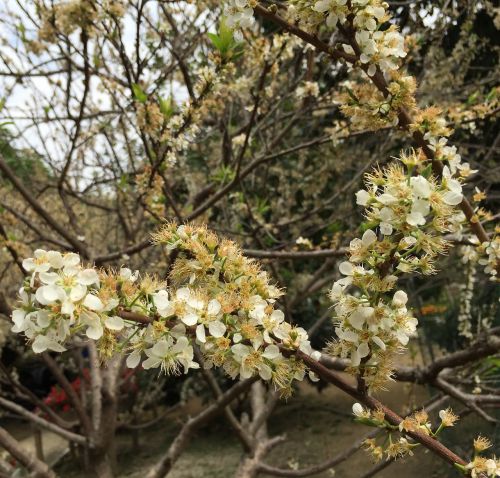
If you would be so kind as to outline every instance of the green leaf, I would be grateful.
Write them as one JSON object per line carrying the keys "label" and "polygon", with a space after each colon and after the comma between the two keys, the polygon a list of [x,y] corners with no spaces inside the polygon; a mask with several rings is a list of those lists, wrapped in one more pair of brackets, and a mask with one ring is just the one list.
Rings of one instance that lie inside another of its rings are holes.
{"label": "green leaf", "polygon": [[207,33],[207,35],[216,49],[220,52],[221,52],[223,48],[223,44],[221,39],[217,34],[211,33]]}
{"label": "green leaf", "polygon": [[142,90],[141,86],[133,82],[132,86],[133,94],[134,94],[134,98],[141,103],[145,103],[148,99],[148,95]]}
{"label": "green leaf", "polygon": [[217,34],[211,33],[206,33],[214,46],[219,52],[222,58],[229,60],[229,59],[234,60],[240,57],[243,53],[243,44],[234,40],[233,31],[229,28],[228,28],[223,19],[222,19],[219,25],[219,30]]}
{"label": "green leaf", "polygon": [[174,114],[175,110],[175,104],[172,97],[167,97],[169,98],[165,99],[158,97],[159,106],[162,113],[166,118],[169,118]]}

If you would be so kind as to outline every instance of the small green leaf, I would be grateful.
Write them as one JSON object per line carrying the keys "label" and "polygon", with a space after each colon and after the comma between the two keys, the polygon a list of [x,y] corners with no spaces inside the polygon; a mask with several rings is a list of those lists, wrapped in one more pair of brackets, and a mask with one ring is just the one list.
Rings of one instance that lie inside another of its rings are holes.
{"label": "small green leaf", "polygon": [[133,82],[132,86],[133,94],[134,94],[134,98],[141,103],[145,103],[148,99],[148,95],[142,90],[141,86]]}
{"label": "small green leaf", "polygon": [[207,33],[207,35],[216,49],[220,52],[222,51],[223,45],[222,41],[218,35],[213,33]]}
{"label": "small green leaf", "polygon": [[240,57],[243,52],[243,44],[234,40],[233,31],[225,24],[224,19],[220,21],[218,34],[210,33],[207,34],[213,45],[219,52],[222,58],[229,60],[229,59],[234,60]]}
{"label": "small green leaf", "polygon": [[167,97],[169,98],[165,99],[158,97],[159,106],[162,113],[166,118],[169,118],[174,114],[175,110],[175,104],[172,97]]}

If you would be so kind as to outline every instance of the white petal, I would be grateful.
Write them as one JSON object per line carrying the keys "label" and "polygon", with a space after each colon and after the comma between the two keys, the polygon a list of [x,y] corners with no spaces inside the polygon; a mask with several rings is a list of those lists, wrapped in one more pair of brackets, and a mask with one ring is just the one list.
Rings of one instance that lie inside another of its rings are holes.
{"label": "white petal", "polygon": [[362,358],[366,357],[370,353],[370,349],[368,344],[365,342],[364,342],[360,344],[357,349],[357,352],[360,358]]}
{"label": "white petal", "polygon": [[137,350],[135,350],[128,356],[126,360],[126,364],[128,368],[136,368],[138,365],[140,361],[141,357],[141,352]]}
{"label": "white petal", "polygon": [[369,229],[364,232],[364,233],[362,237],[362,242],[365,247],[369,246],[377,241],[377,236],[373,230]]}
{"label": "white petal", "polygon": [[272,344],[268,346],[267,346],[262,355],[262,357],[264,357],[268,359],[273,360],[280,356],[281,355],[278,346]]}
{"label": "white petal", "polygon": [[208,324],[209,333],[213,336],[213,337],[218,338],[223,336],[226,330],[226,327],[222,322],[218,321],[213,321]]}
{"label": "white petal", "polygon": [[463,198],[463,197],[462,193],[457,192],[453,191],[447,191],[443,196],[443,200],[446,204],[451,205],[458,205],[462,202]]}
{"label": "white petal", "polygon": [[273,310],[273,311],[270,316],[271,320],[275,322],[280,323],[284,320],[284,313],[280,310]]}
{"label": "white petal", "polygon": [[339,266],[339,270],[343,275],[347,275],[348,276],[353,274],[353,268],[354,270],[353,264],[347,261],[343,261]]}
{"label": "white petal", "polygon": [[39,275],[40,280],[45,284],[52,285],[50,284],[55,284],[60,277],[57,273],[53,272],[41,272]]}
{"label": "white petal", "polygon": [[91,310],[96,311],[101,311],[105,308],[101,300],[96,296],[92,294],[88,294],[85,298],[83,302],[83,305]]}
{"label": "white petal", "polygon": [[266,381],[270,380],[272,377],[272,370],[268,365],[264,364],[260,364],[258,370],[259,368],[259,374],[262,379]]}
{"label": "white petal", "polygon": [[405,306],[408,300],[408,296],[407,295],[404,291],[400,290],[399,290],[394,293],[393,300],[392,299],[393,304],[397,307],[401,307]]}
{"label": "white petal", "polygon": [[353,403],[352,410],[353,414],[357,416],[362,416],[364,412],[364,410],[361,404],[359,403],[355,403],[354,405]]}
{"label": "white petal", "polygon": [[181,317],[182,322],[188,326],[192,326],[196,324],[197,323],[199,319],[198,315],[195,314],[190,312]]}
{"label": "white petal", "polygon": [[122,330],[124,327],[124,322],[122,318],[118,316],[113,316],[111,317],[107,317],[104,323],[107,328],[111,330],[118,331]]}
{"label": "white petal", "polygon": [[73,287],[72,288],[69,294],[69,297],[72,302],[77,302],[83,299],[87,293],[87,289],[86,285],[78,284]]}
{"label": "white petal", "polygon": [[377,336],[372,336],[371,338],[374,343],[380,348],[383,350],[386,350],[386,346],[384,342]]}
{"label": "white petal", "polygon": [[64,255],[63,259],[63,263],[64,267],[73,267],[77,266],[80,262],[80,258],[78,254],[74,253],[68,253]]}
{"label": "white petal", "polygon": [[60,287],[54,284],[40,287],[36,292],[35,296],[38,302],[43,305],[48,305],[54,303],[55,301],[64,299],[65,295],[64,290]]}
{"label": "white petal", "polygon": [[207,311],[208,315],[212,316],[216,316],[220,311],[221,309],[221,305],[219,301],[215,299],[211,299],[208,304]]}
{"label": "white petal", "polygon": [[176,294],[176,298],[180,300],[186,301],[189,299],[190,295],[190,289],[186,287],[185,287],[177,290]]}
{"label": "white petal", "polygon": [[168,353],[170,349],[170,345],[165,340],[161,340],[154,345],[151,350],[154,355],[158,357],[165,357]]}
{"label": "white petal", "polygon": [[97,273],[94,269],[87,269],[80,271],[77,276],[77,279],[80,284],[85,285],[99,284],[99,277]]}
{"label": "white petal", "polygon": [[86,329],[86,334],[90,339],[97,340],[101,338],[103,334],[103,328],[100,324],[96,324],[91,326]]}
{"label": "white petal", "polygon": [[206,337],[205,328],[203,324],[199,324],[196,328],[196,337],[198,341],[202,343],[206,343]]}
{"label": "white petal", "polygon": [[53,269],[59,269],[64,266],[63,265],[63,258],[60,252],[56,251],[48,251],[46,255],[47,259]]}
{"label": "white petal", "polygon": [[42,335],[38,335],[35,339],[32,344],[32,348],[35,353],[41,353],[47,350],[50,341],[46,336]]}

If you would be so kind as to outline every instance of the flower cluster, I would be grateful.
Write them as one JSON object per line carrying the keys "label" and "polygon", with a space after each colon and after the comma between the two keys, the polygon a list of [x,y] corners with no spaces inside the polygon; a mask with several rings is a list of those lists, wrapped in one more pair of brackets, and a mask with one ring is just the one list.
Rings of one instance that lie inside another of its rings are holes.
{"label": "flower cluster", "polygon": [[460,285],[461,292],[460,299],[460,303],[458,317],[458,326],[459,334],[469,340],[473,338],[472,330],[471,313],[472,300],[474,295],[474,288],[476,280],[476,268],[474,263],[471,262],[467,264],[466,270],[467,274],[465,283]]}
{"label": "flower cluster", "polygon": [[236,41],[242,41],[242,36],[241,29],[244,29],[252,27],[255,21],[253,14],[253,7],[258,2],[250,0],[227,0],[225,6],[224,13],[226,17],[226,25],[233,30]]}
{"label": "flower cluster", "polygon": [[496,236],[489,242],[482,243],[479,249],[480,249],[484,257],[481,257],[478,261],[479,264],[484,266],[484,272],[490,276],[490,280],[495,281],[499,281],[498,275],[500,268],[500,236]]}
{"label": "flower cluster", "polygon": [[30,274],[20,291],[20,303],[13,313],[13,332],[25,334],[37,354],[47,350],[63,352],[71,336],[76,335],[97,341],[102,356],[109,357],[119,351],[128,352],[127,365],[133,369],[141,363],[144,369],[159,368],[166,373],[174,374],[201,366],[194,358],[194,347],[199,347],[206,366],[222,367],[232,377],[248,378],[257,375],[266,380],[270,380],[285,394],[290,393],[292,380],[305,378],[305,365],[292,354],[297,349],[318,359],[319,353],[313,352],[304,329],[292,326],[285,321],[283,312],[276,308],[276,300],[282,292],[270,283],[266,273],[254,262],[245,258],[234,243],[220,239],[203,227],[167,225],[155,235],[155,241],[170,250],[177,249],[180,254],[170,274],[171,289],[156,278],[123,268],[118,272],[98,270],[84,267],[77,254],[37,250],[33,258],[26,259],[22,265]]}
{"label": "flower cluster", "polygon": [[453,178],[446,166],[443,178],[438,179],[429,174],[429,169],[418,153],[413,151],[400,157],[401,164],[392,164],[382,170],[378,169],[366,175],[366,188],[356,193],[357,203],[366,207],[365,231],[362,237],[352,240],[349,247],[349,260],[340,264],[339,269],[344,277],[335,282],[329,295],[334,304],[337,340],[329,346],[334,355],[350,358],[352,371],[362,375],[368,386],[378,388],[390,374],[391,357],[407,344],[410,336],[415,332],[417,321],[406,308],[407,296],[404,291],[392,292],[400,274],[410,272],[435,273],[434,263],[438,254],[446,251],[448,243],[443,237],[444,232],[457,232],[465,217],[454,208],[462,199],[461,182]]}
{"label": "flower cluster", "polygon": [[406,56],[403,37],[394,25],[382,30],[379,26],[391,19],[387,11],[387,3],[377,0],[353,0],[349,2],[345,0],[291,0],[290,5],[290,14],[305,27],[314,30],[324,23],[328,28],[343,27],[352,27],[356,33],[352,43],[343,47],[348,54],[358,54],[361,64],[365,66],[368,74],[372,77],[379,67],[382,72],[391,72],[397,70],[401,59]]}

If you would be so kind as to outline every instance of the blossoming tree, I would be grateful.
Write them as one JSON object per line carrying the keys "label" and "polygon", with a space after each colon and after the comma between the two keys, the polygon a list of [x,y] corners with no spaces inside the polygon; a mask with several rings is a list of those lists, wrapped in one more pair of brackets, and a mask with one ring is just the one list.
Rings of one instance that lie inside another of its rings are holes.
{"label": "blossoming tree", "polygon": [[[423,53],[415,36],[447,31],[457,11],[446,5],[416,7],[373,0],[293,0],[273,3],[248,0],[179,2],[73,0],[68,2],[6,2],[6,33],[1,75],[6,93],[1,111],[12,124],[3,126],[0,166],[2,184],[0,233],[4,240],[5,288],[16,300],[1,301],[12,325],[8,341],[42,358],[74,409],[74,421],[54,411],[18,379],[12,367],[1,364],[2,379],[10,391],[0,398],[0,406],[64,437],[78,449],[82,462],[94,476],[111,477],[117,470],[115,434],[121,417],[131,426],[121,404],[121,391],[132,375],[154,372],[155,378],[196,374],[207,382],[214,400],[183,424],[177,436],[145,474],[151,478],[167,476],[197,429],[222,413],[245,451],[235,475],[309,476],[330,469],[348,458],[364,444],[378,463],[369,476],[423,446],[467,476],[499,476],[500,463],[486,452],[491,442],[479,436],[468,454],[459,454],[441,442],[442,429],[454,426],[459,417],[445,405],[433,421],[428,414],[451,398],[489,423],[498,421],[489,409],[500,402],[496,388],[470,391],[465,376],[500,350],[499,329],[493,326],[500,244],[492,213],[479,206],[489,185],[486,171],[497,149],[497,138],[484,155],[464,161],[450,138],[454,127],[478,135],[476,125],[491,120],[498,108],[497,92],[487,74],[474,81],[485,86],[464,106],[458,93],[441,106],[424,104],[440,79],[428,65],[439,52]],[[280,397],[291,397],[298,381],[330,383],[352,397],[354,420],[377,431],[326,462],[295,470],[265,464],[267,453],[284,438],[269,436],[266,425]],[[460,350],[446,352],[423,366],[405,367],[399,358],[417,334],[424,304],[415,282],[444,290],[434,276],[455,244],[448,266],[463,274],[456,330],[462,341]],[[442,395],[403,417],[376,397],[391,380],[431,385]],[[0,427],[0,445],[35,476],[56,476],[43,461],[30,455],[6,430]],[[459,10],[466,33],[480,14],[490,18],[494,8],[487,2]],[[472,300],[476,275],[489,295],[489,311],[478,320]],[[89,370],[88,385],[76,391],[68,379],[71,358],[79,371]],[[467,70],[478,47],[460,38],[456,54]],[[240,417],[230,403],[249,395],[251,418]],[[438,16],[424,29],[418,22],[435,8]],[[43,415],[16,403],[15,397],[27,398]],[[418,98],[414,69],[422,78],[423,98]],[[222,389],[220,370],[235,383]],[[31,94],[24,105],[18,95],[22,90]]]}

